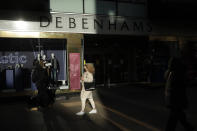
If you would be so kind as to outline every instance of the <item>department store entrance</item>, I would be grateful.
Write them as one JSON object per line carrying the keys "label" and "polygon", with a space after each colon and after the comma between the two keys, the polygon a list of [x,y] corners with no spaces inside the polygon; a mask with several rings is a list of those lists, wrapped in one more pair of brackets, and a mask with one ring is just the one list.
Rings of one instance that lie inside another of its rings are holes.
{"label": "department store entrance", "polygon": [[163,75],[168,65],[168,61],[170,57],[175,55],[178,49],[178,42],[176,41],[149,40],[149,36],[143,36],[109,35],[84,35],[84,58],[87,62],[91,62],[95,64],[96,70],[95,77],[96,75],[96,83],[99,84],[127,83],[134,82],[162,83],[165,82]]}
{"label": "department store entrance", "polygon": [[116,35],[84,35],[84,58],[87,62],[91,62],[95,64],[96,70],[95,77],[96,75],[96,83],[98,84],[109,83],[113,84],[114,83],[127,83],[131,81],[137,81],[138,78],[137,71],[138,66],[137,62],[137,58],[138,54],[137,53],[140,48],[146,48],[146,47],[148,43],[148,37],[146,36],[136,36]]}

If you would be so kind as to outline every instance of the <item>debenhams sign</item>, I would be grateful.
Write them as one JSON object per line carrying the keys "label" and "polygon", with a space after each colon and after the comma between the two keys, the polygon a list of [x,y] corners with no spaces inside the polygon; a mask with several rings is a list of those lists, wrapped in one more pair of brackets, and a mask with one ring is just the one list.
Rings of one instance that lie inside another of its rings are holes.
{"label": "debenhams sign", "polygon": [[96,34],[118,34],[137,35],[141,35],[150,34],[152,31],[152,26],[147,20],[143,19],[135,19],[128,17],[122,17],[106,16],[86,15],[74,14],[52,13],[52,19],[50,22],[49,18],[45,17],[40,17],[40,21],[38,22],[22,21],[7,21],[1,20],[0,23],[0,30],[22,31],[43,32],[62,32],[75,33]]}

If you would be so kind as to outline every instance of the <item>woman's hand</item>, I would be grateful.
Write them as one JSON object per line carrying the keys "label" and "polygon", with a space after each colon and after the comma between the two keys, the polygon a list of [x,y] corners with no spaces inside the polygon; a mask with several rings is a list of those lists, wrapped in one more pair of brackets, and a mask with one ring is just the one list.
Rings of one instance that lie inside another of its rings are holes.
{"label": "woman's hand", "polygon": [[81,81],[84,81],[83,75],[81,78]]}

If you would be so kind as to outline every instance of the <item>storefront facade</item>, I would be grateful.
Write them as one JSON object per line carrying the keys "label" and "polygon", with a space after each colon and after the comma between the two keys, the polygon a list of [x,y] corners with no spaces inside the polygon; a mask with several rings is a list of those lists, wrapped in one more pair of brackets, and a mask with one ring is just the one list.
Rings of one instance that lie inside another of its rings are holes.
{"label": "storefront facade", "polygon": [[[1,20],[0,25],[1,30],[0,34],[2,45],[7,45],[1,48],[1,79],[2,85],[1,89],[6,89],[8,88],[20,90],[31,87],[32,82],[30,78],[33,60],[36,59],[37,54],[41,51],[49,58],[52,51],[57,57],[60,61],[61,71],[59,75],[59,80],[64,81],[63,83],[67,83],[68,85],[67,89],[76,90],[80,89],[80,78],[82,70],[81,69],[83,65],[84,55],[83,56],[84,38],[84,34],[91,34],[124,35],[135,35],[133,34],[146,35],[153,30],[151,26],[146,20],[133,19],[121,17],[110,17],[106,16],[86,15],[74,14],[56,13],[51,13],[51,19],[46,17],[40,17],[40,21],[29,21]],[[18,85],[23,85],[23,88],[20,88],[15,85],[18,78],[15,78],[16,69],[19,64],[25,70],[29,70],[22,75],[29,77],[26,79],[30,82],[24,83],[26,80],[22,80]],[[11,70],[12,75],[6,77],[7,70]],[[11,77],[11,81],[7,80]]]}
{"label": "storefront facade", "polygon": [[[28,43],[29,47],[16,49],[13,52],[12,48],[9,48],[9,44],[4,48],[1,47],[1,54],[0,59],[2,72],[9,68],[15,68],[17,63],[22,64],[24,68],[28,68],[30,70],[28,73],[30,78],[31,64],[36,55],[39,50],[43,50],[49,58],[50,52],[55,52],[61,62],[61,73],[59,77],[59,81],[65,81],[67,87],[63,89],[80,90],[80,78],[82,71],[84,58],[88,62],[94,63],[96,68],[96,82],[102,84],[128,82],[164,82],[163,74],[167,67],[167,62],[170,57],[178,55],[180,50],[187,52],[191,51],[190,43],[195,47],[196,35],[195,31],[191,28],[186,28],[181,32],[182,27],[176,27],[160,22],[156,23],[153,21],[148,20],[146,12],[146,4],[133,4],[118,3],[120,8],[114,8],[114,3],[102,0],[92,3],[95,5],[91,8],[91,1],[85,0],[86,3],[77,4],[81,10],[76,11],[74,6],[70,6],[71,12],[73,13],[59,13],[62,12],[68,12],[62,8],[64,7],[60,3],[51,1],[52,12],[50,13],[51,17],[39,16],[38,21],[6,20],[0,20],[0,39],[3,45],[5,45],[9,42],[11,47],[17,47],[18,44],[23,46],[23,42]],[[128,14],[122,10],[125,8],[130,9],[131,5],[135,11],[139,13],[132,13]],[[196,50],[191,54],[186,53],[186,57],[194,56],[189,62],[196,60]],[[1,73],[1,81],[4,82],[2,89],[7,89],[5,81],[5,73]],[[108,3],[110,10],[102,9],[100,5]],[[26,86],[31,88],[31,82]],[[15,88],[12,83],[10,88]],[[117,11],[119,15],[112,13]],[[192,63],[192,71],[195,64]],[[20,40],[24,41],[19,44]],[[75,3],[70,2],[71,5]],[[111,9],[112,14],[109,13]]]}
{"label": "storefront facade", "polygon": [[36,59],[38,52],[47,56],[47,60],[50,60],[50,54],[54,53],[59,62],[60,67],[60,71],[58,75],[58,79],[62,84],[62,89],[69,89],[72,91],[76,91],[80,89],[80,82],[79,82],[81,74],[82,58],[82,43],[83,35],[79,33],[68,33],[55,30],[52,29],[46,30],[41,27],[42,21],[33,22],[25,21],[21,21],[1,20],[1,24],[0,39],[1,43],[0,54],[0,63],[1,63],[0,67],[1,71],[0,75],[1,85],[0,87],[2,91],[7,90],[18,91],[22,91],[27,90],[32,88],[33,84],[31,80],[31,73],[33,66],[33,61]]}

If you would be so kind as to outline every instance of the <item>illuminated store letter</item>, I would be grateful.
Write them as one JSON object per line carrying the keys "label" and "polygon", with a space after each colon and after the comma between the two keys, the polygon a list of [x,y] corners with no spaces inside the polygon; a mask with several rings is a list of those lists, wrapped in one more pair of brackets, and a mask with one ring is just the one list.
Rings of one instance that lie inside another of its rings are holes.
{"label": "illuminated store letter", "polygon": [[76,28],[76,26],[75,19],[73,18],[69,18],[69,28]]}
{"label": "illuminated store letter", "polygon": [[62,23],[61,19],[62,21],[62,17],[56,17],[56,28],[62,28],[62,26],[60,26],[60,23]]}
{"label": "illuminated store letter", "polygon": [[111,26],[115,27],[114,28],[115,31],[116,29],[116,21],[113,22],[115,23],[111,23],[109,20],[109,30],[111,30]]}
{"label": "illuminated store letter", "polygon": [[82,18],[82,29],[88,29],[88,27],[85,27],[85,24],[88,24],[87,20],[89,19],[85,18]]}
{"label": "illuminated store letter", "polygon": [[47,17],[40,17],[40,27],[45,27],[49,26],[50,22],[50,19]]}

